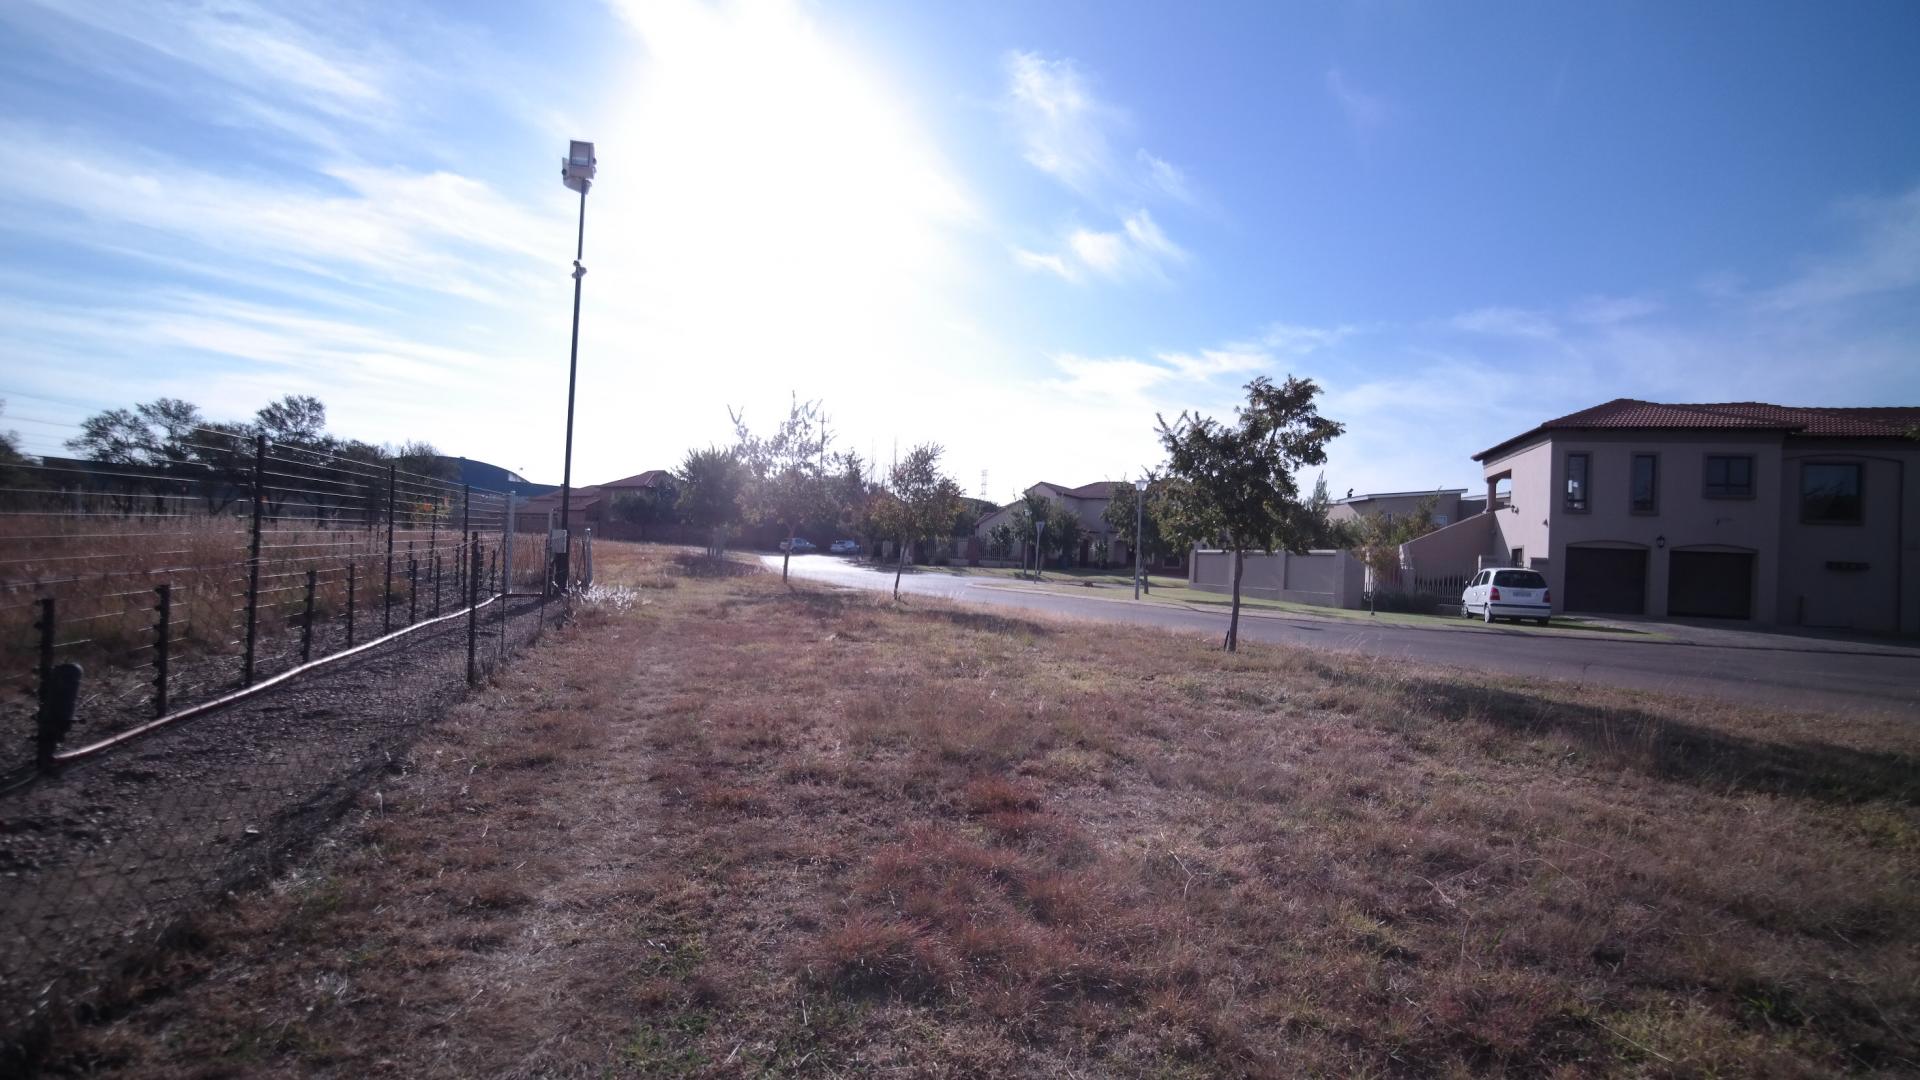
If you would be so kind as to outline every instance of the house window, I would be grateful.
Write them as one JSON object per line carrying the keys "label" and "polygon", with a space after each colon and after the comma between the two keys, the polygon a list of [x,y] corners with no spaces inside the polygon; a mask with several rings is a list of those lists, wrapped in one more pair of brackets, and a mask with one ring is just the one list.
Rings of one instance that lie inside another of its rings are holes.
{"label": "house window", "polygon": [[1858,464],[1808,463],[1802,466],[1801,515],[1803,521],[1815,523],[1858,524],[1862,519],[1861,498],[1862,466]]}
{"label": "house window", "polygon": [[1565,510],[1572,512],[1587,512],[1589,508],[1588,494],[1589,486],[1590,454],[1585,453],[1571,453],[1567,455],[1566,468]]}
{"label": "house window", "polygon": [[1753,497],[1753,457],[1745,455],[1708,455],[1705,460],[1705,475],[1704,497],[1711,499],[1748,499]]}
{"label": "house window", "polygon": [[1511,550],[1511,565],[1515,567],[1526,567],[1524,548],[1520,547],[1516,547]]}
{"label": "house window", "polygon": [[1657,454],[1636,454],[1632,457],[1630,510],[1635,513],[1650,514],[1658,511]]}

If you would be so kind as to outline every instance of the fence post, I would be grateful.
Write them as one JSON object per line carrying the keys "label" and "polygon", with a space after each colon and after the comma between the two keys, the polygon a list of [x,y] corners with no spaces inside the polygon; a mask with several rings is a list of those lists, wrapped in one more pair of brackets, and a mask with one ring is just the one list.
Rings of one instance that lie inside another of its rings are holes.
{"label": "fence post", "polygon": [[513,491],[509,488],[505,503],[502,564],[505,568],[503,592],[512,593],[512,574],[514,550],[517,526],[517,515]]}
{"label": "fence post", "polygon": [[50,704],[54,645],[56,626],[56,600],[52,597],[45,597],[39,601],[41,616],[33,625],[39,631],[36,697],[38,706],[36,731],[43,729]]}
{"label": "fence post", "polygon": [[391,594],[394,550],[395,484],[396,470],[394,464],[389,464],[388,487],[385,578],[382,600],[382,633],[391,632],[392,599]]}
{"label": "fence post", "polygon": [[497,568],[499,551],[496,549],[488,554],[487,588],[488,596],[496,595]]}
{"label": "fence post", "polygon": [[301,653],[303,665],[311,660],[312,635],[317,585],[317,570],[310,568],[307,572],[307,579],[302,630]]}
{"label": "fence post", "polygon": [[[464,483],[461,488],[462,494],[462,537],[472,537],[471,514],[471,498],[470,485]],[[467,581],[467,574],[469,559],[463,550],[458,561],[457,576],[457,590],[462,596],[468,592]]]}
{"label": "fence post", "polygon": [[157,620],[154,630],[156,636],[155,643],[154,712],[155,718],[165,716],[168,706],[168,686],[171,628],[171,584],[165,583],[156,586],[157,602],[155,608]]}
{"label": "fence post", "polygon": [[480,547],[477,534],[469,533],[471,549],[468,577],[468,589],[467,679],[470,686],[477,684],[476,652],[477,640],[477,614]]}
{"label": "fence post", "polygon": [[433,595],[432,616],[438,617],[441,610],[441,557],[436,548],[431,554],[430,577],[432,581]]}
{"label": "fence post", "polygon": [[246,597],[246,627],[242,679],[243,686],[251,686],[254,680],[257,637],[257,620],[264,502],[263,479],[266,438],[264,434],[255,436],[255,457],[252,475],[252,511],[248,587]]}
{"label": "fence post", "polygon": [[591,528],[587,528],[583,539],[584,587],[591,587],[594,579],[593,554],[593,532]]}
{"label": "fence post", "polygon": [[417,621],[417,598],[418,594],[417,581],[417,562],[414,556],[410,551],[408,558],[409,601],[408,610],[408,625]]}
{"label": "fence post", "polygon": [[355,632],[355,613],[357,565],[350,561],[347,568],[346,627],[346,644],[350,647],[354,644]]}

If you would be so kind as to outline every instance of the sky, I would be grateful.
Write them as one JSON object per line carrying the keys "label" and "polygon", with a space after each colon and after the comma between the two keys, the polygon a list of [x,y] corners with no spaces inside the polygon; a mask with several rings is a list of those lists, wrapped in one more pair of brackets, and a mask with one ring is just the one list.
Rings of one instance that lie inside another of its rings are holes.
{"label": "sky", "polygon": [[1314,378],[1323,414],[1346,425],[1324,470],[1335,494],[1478,486],[1472,454],[1553,417],[1617,397],[1823,405],[1920,405],[1920,6],[1909,2],[1469,3],[794,2],[202,3],[5,0],[0,22],[0,425],[46,453],[87,413],[162,396],[187,397],[216,418],[240,418],[287,392],[320,396],[337,434],[383,443],[418,439],[552,483],[560,480],[578,200],[557,175],[569,138],[596,141],[600,175],[586,201],[574,483],[675,466],[689,448],[731,441],[730,409],[770,428],[794,397],[823,400],[840,446],[880,461],[931,440],[967,491],[1003,502],[1031,483],[1121,479],[1160,462],[1155,419],[1192,411],[1227,419],[1253,376]]}

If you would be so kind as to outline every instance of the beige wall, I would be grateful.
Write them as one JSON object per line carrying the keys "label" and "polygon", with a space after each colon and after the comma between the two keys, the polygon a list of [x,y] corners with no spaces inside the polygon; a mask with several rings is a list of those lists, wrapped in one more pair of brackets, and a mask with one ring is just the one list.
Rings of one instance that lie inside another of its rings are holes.
{"label": "beige wall", "polygon": [[[1776,494],[1782,506],[1778,617],[1782,624],[1833,627],[1882,632],[1920,633],[1920,444],[1911,447],[1829,440],[1790,440],[1783,449]],[[1800,467],[1804,462],[1852,462],[1862,464],[1862,523],[1855,525],[1802,523],[1799,511]],[[1829,563],[1865,564],[1865,570],[1830,568]]]}
{"label": "beige wall", "polygon": [[[1563,432],[1485,464],[1487,475],[1513,469],[1512,508],[1494,512],[1499,548],[1525,547],[1529,563],[1546,573],[1558,606],[1564,596],[1566,551],[1576,545],[1647,550],[1646,614],[1667,616],[1672,553],[1681,551],[1742,552],[1754,555],[1752,606],[1755,622],[1920,634],[1920,445],[1788,438],[1778,433],[1660,433],[1642,432]],[[1811,524],[1800,521],[1800,464],[1806,461],[1851,461],[1863,465],[1863,522],[1858,525]],[[1707,499],[1704,494],[1706,457],[1721,454],[1748,455],[1754,459],[1754,496],[1747,499]],[[1658,506],[1653,513],[1634,513],[1630,505],[1632,456],[1640,452],[1658,456]],[[1589,454],[1589,511],[1572,513],[1563,505],[1568,454]],[[1864,564],[1866,569],[1839,569],[1828,563]]]}
{"label": "beige wall", "polygon": [[1490,511],[1498,536],[1489,553],[1490,565],[1511,565],[1509,558],[1513,549],[1522,548],[1524,564],[1545,570],[1541,560],[1552,560],[1549,545],[1552,496],[1556,479],[1554,468],[1554,447],[1542,440],[1483,463],[1487,477],[1511,471],[1511,496],[1507,504]]}
{"label": "beige wall", "polygon": [[[1363,564],[1344,552],[1319,551],[1305,555],[1250,553],[1244,556],[1241,590],[1243,596],[1346,608],[1359,608],[1364,578]],[[1189,564],[1189,583],[1196,589],[1228,595],[1232,592],[1232,552],[1213,550],[1195,550]]]}
{"label": "beige wall", "polygon": [[1401,567],[1415,578],[1433,578],[1476,573],[1486,559],[1505,556],[1502,537],[1496,525],[1497,515],[1477,514],[1401,545]]}
{"label": "beige wall", "polygon": [[[1667,615],[1670,553],[1678,550],[1748,552],[1755,555],[1753,605],[1756,621],[1773,622],[1779,571],[1781,503],[1780,435],[1772,433],[1745,436],[1702,433],[1584,432],[1555,437],[1551,443],[1553,531],[1549,581],[1558,597],[1564,595],[1565,550],[1572,545],[1631,547],[1648,551],[1645,612],[1655,618]],[[1706,499],[1703,494],[1705,459],[1709,454],[1745,454],[1754,457],[1755,495],[1752,499]],[[1636,514],[1630,508],[1632,456],[1637,453],[1656,453],[1658,508],[1653,514]],[[1564,493],[1567,455],[1584,452],[1590,455],[1588,512],[1578,513],[1565,510]]]}

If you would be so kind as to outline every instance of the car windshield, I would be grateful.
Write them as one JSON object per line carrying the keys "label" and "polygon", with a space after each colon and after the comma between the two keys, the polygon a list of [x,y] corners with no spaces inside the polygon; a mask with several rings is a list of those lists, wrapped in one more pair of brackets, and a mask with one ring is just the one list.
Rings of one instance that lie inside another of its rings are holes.
{"label": "car windshield", "polygon": [[1547,583],[1542,575],[1537,572],[1529,570],[1506,570],[1498,572],[1495,576],[1493,584],[1515,588],[1534,589],[1543,589],[1547,587]]}

